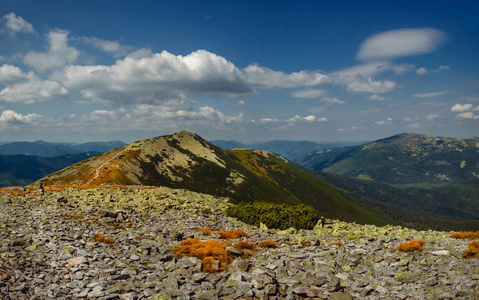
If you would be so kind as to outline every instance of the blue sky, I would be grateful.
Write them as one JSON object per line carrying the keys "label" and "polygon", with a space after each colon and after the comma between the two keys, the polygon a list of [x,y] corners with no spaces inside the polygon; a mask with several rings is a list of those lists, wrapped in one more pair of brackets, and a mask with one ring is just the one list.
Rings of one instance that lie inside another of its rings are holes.
{"label": "blue sky", "polygon": [[411,132],[465,138],[479,135],[479,2],[474,1],[39,1],[2,0],[0,4],[0,141],[43,140],[54,142],[75,142],[121,140],[127,142],[188,129],[208,139],[235,139],[245,143],[278,139],[324,141],[356,141],[373,140],[405,132]]}

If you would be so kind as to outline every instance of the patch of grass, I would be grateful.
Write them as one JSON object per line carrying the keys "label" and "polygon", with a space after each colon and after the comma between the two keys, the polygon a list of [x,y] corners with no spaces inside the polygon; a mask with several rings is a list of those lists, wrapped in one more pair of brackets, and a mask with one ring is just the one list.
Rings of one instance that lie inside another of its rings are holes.
{"label": "patch of grass", "polygon": [[115,240],[111,237],[107,237],[100,233],[96,233],[94,237],[94,239],[95,241],[107,244],[111,244],[115,243]]}
{"label": "patch of grass", "polygon": [[[202,269],[203,272],[211,272],[209,273],[217,272],[225,270],[227,264],[232,261],[232,256],[226,252],[225,242],[216,240],[211,240],[203,241],[196,239],[189,238],[179,243],[181,244],[173,249],[174,253],[179,256],[192,256],[201,259],[203,264]],[[220,267],[216,268],[212,265],[217,261],[219,261],[219,266]]]}
{"label": "patch of grass", "polygon": [[212,230],[207,228],[200,228],[196,230],[200,232],[201,232],[205,235],[208,236],[212,234]]}
{"label": "patch of grass", "polygon": [[274,248],[278,247],[278,242],[269,240],[264,240],[266,241],[261,241],[259,244],[260,247],[265,248]]}

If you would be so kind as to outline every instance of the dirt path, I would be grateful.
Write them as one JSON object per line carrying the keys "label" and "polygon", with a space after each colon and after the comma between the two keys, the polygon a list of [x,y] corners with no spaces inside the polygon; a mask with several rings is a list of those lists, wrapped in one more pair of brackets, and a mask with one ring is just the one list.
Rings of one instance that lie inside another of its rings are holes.
{"label": "dirt path", "polygon": [[94,180],[98,178],[100,174],[100,170],[107,164],[120,155],[121,151],[119,152],[111,158],[106,161],[97,168],[95,169],[95,173],[94,177],[89,180],[86,184],[86,185],[90,185]]}

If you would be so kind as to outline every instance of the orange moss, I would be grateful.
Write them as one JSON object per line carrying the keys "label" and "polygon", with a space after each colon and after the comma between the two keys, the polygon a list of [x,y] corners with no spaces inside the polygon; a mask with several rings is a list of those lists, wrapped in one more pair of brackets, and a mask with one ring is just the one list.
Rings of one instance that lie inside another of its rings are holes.
{"label": "orange moss", "polygon": [[479,231],[475,232],[469,231],[470,232],[461,231],[451,235],[450,238],[461,239],[467,239],[472,240],[479,239]]}
{"label": "orange moss", "polygon": [[[212,240],[202,241],[198,239],[192,239],[190,238],[183,241],[175,248],[173,250],[176,255],[181,256],[185,255],[188,256],[193,256],[203,260],[203,272],[216,272],[225,270],[227,264],[232,261],[232,256],[226,252],[225,242],[220,241],[216,240]],[[215,269],[212,265],[215,261],[215,260],[219,261],[219,268]]]}
{"label": "orange moss", "polygon": [[245,252],[243,251],[247,249],[250,250],[257,250],[255,249],[259,246],[256,243],[252,242],[245,240],[247,241],[239,241],[233,245],[233,247],[240,251]]}
{"label": "orange moss", "polygon": [[340,241],[334,241],[330,243],[330,245],[343,246],[344,244]]}
{"label": "orange moss", "polygon": [[84,216],[71,214],[67,213],[65,213],[64,216],[68,218],[80,220],[84,219]]}
{"label": "orange moss", "polygon": [[402,252],[409,252],[416,251],[421,251],[422,247],[426,242],[422,240],[412,240],[410,241],[404,242],[399,245],[397,249]]}
{"label": "orange moss", "polygon": [[200,228],[196,230],[202,232],[203,232],[204,235],[208,235],[208,236],[212,234],[212,230],[211,230],[207,228]]}
{"label": "orange moss", "polygon": [[468,243],[468,248],[465,250],[464,257],[468,259],[475,258],[479,256],[479,241],[472,241]]}
{"label": "orange moss", "polygon": [[233,229],[235,230],[227,231],[221,231],[215,232],[218,234],[218,238],[221,239],[236,239],[241,237],[245,237],[248,238],[249,236],[249,234],[240,229]]}
{"label": "orange moss", "polygon": [[100,233],[96,233],[94,237],[94,239],[95,241],[104,243],[109,244],[113,244],[115,242],[113,238],[104,236],[104,235]]}
{"label": "orange moss", "polygon": [[259,244],[260,247],[265,248],[274,248],[278,247],[278,243],[274,241],[268,240],[264,240],[266,241],[261,241]]}

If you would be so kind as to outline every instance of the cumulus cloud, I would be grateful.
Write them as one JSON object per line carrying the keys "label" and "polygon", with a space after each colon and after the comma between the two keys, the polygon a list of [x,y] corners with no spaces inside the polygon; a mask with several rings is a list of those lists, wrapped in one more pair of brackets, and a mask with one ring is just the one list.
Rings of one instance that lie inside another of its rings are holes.
{"label": "cumulus cloud", "polygon": [[11,36],[15,36],[16,34],[20,32],[29,33],[35,33],[32,24],[28,22],[21,17],[12,12],[12,13],[6,15],[1,19],[3,19],[5,23],[4,28],[5,26],[5,31],[9,33]]}
{"label": "cumulus cloud", "polygon": [[204,50],[198,50],[186,56],[176,56],[166,51],[145,56],[138,56],[138,53],[116,61],[115,65],[75,66],[67,66],[63,72],[57,72],[53,77],[64,84],[68,88],[79,90],[84,97],[109,104],[113,103],[132,104],[159,104],[169,100],[185,100],[188,95],[201,95],[234,97],[251,94],[255,91],[249,86],[243,73],[232,63],[220,56]]}
{"label": "cumulus cloud", "polygon": [[329,75],[331,81],[335,84],[346,86],[347,91],[359,93],[361,92],[376,93],[383,93],[388,92],[394,89],[396,85],[395,81],[387,80],[374,80],[373,77],[381,73],[392,70],[393,66],[387,62],[375,62],[355,66],[335,72]]}
{"label": "cumulus cloud", "polygon": [[435,119],[440,118],[440,116],[436,114],[430,114],[426,116],[425,115],[425,119],[429,121],[433,121]]}
{"label": "cumulus cloud", "polygon": [[306,89],[298,91],[292,93],[291,96],[298,98],[317,98],[325,94],[326,92],[325,90],[321,89]]}
{"label": "cumulus cloud", "polygon": [[411,29],[401,29],[384,32],[376,34],[366,39],[362,44],[357,54],[358,59],[363,60],[377,60],[390,59],[400,57],[430,53],[436,50],[439,46],[445,42],[446,38],[446,34],[442,31],[431,28],[415,28]]}
{"label": "cumulus cloud", "polygon": [[418,75],[424,75],[432,73],[439,73],[445,70],[450,70],[450,67],[448,66],[441,65],[438,69],[430,70],[425,69],[427,68],[422,67],[417,69],[415,72]]}
{"label": "cumulus cloud", "polygon": [[380,126],[393,124],[392,120],[393,122],[393,119],[392,118],[388,118],[385,120],[377,121],[376,120],[375,125]]}
{"label": "cumulus cloud", "polygon": [[295,115],[294,117],[284,120],[289,123],[298,122],[304,122],[304,121],[308,122],[312,122],[316,121],[316,116],[312,115],[307,116],[303,117],[299,116],[300,115]]}
{"label": "cumulus cloud", "polygon": [[242,106],[246,105],[246,102],[244,100],[240,100],[236,102],[235,105],[238,106]]}
{"label": "cumulus cloud", "polygon": [[335,104],[343,104],[346,102],[338,99],[339,98],[333,97],[324,97],[319,100],[322,102],[330,105]]}
{"label": "cumulus cloud", "polygon": [[463,112],[472,110],[473,106],[472,104],[454,104],[456,105],[452,106],[450,110],[454,112]]}
{"label": "cumulus cloud", "polygon": [[402,120],[406,122],[410,122],[413,120],[411,118],[407,117],[403,117]]}
{"label": "cumulus cloud", "polygon": [[132,47],[125,46],[115,41],[104,40],[94,37],[82,37],[81,40],[88,44],[105,52],[113,54],[116,57],[123,56],[133,49]]}
{"label": "cumulus cloud", "polygon": [[5,64],[0,67],[0,84],[5,86],[0,92],[0,101],[31,104],[37,102],[51,100],[58,101],[65,100],[70,92],[57,82],[48,80],[42,80],[32,72],[25,73],[16,66]]}
{"label": "cumulus cloud", "polygon": [[372,101],[388,101],[392,100],[389,98],[385,98],[387,97],[380,96],[376,94],[374,94],[368,97],[368,99]]}
{"label": "cumulus cloud", "polygon": [[406,63],[402,63],[404,64],[393,66],[391,67],[392,71],[397,75],[401,75],[408,72],[412,71],[415,67],[415,65]]}
{"label": "cumulus cloud", "polygon": [[479,115],[475,115],[474,112],[464,112],[459,114],[455,117],[458,119],[479,119]]}
{"label": "cumulus cloud", "polygon": [[271,88],[291,88],[312,86],[316,86],[328,82],[328,77],[324,74],[318,71],[308,72],[310,71],[301,71],[288,74],[278,71],[274,71],[266,67],[262,67],[256,64],[252,64],[245,68],[244,71],[246,73],[248,82],[255,85],[259,85]]}
{"label": "cumulus cloud", "polygon": [[12,110],[4,110],[0,116],[0,129],[5,129],[12,128],[17,129],[23,126],[33,125],[37,125],[45,118],[42,116],[34,113],[25,115],[16,112]]}
{"label": "cumulus cloud", "polygon": [[433,97],[442,96],[447,94],[447,91],[442,91],[440,92],[423,93],[411,95],[414,97],[421,98],[429,98]]}
{"label": "cumulus cloud", "polygon": [[386,80],[380,81],[369,79],[362,81],[354,81],[347,84],[347,91],[354,92],[358,92],[379,93],[384,93],[392,91],[395,88],[396,84],[394,81]]}
{"label": "cumulus cloud", "polygon": [[40,71],[44,71],[53,69],[57,69],[64,66],[64,65],[74,63],[77,59],[79,55],[79,51],[68,45],[68,31],[60,30],[53,30],[48,33],[48,38],[50,46],[48,52],[37,52],[31,51],[26,54],[23,60],[25,64],[29,65]]}

